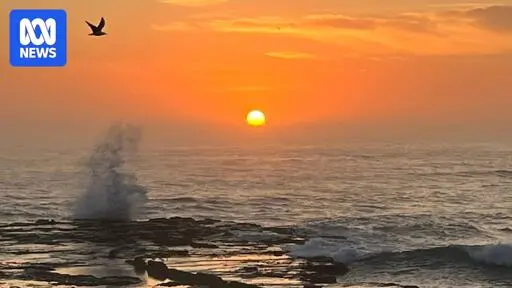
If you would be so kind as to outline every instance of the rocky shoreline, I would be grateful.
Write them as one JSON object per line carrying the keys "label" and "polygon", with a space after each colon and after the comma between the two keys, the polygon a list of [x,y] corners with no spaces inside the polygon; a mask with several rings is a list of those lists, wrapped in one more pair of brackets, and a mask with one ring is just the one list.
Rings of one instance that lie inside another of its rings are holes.
{"label": "rocky shoreline", "polygon": [[[303,259],[292,259],[281,249],[281,245],[302,244],[307,240],[299,232],[287,227],[265,227],[254,224],[174,217],[129,222],[80,220],[65,222],[50,220],[39,220],[34,223],[11,223],[0,226],[1,263],[0,268],[0,284],[23,286],[26,280],[55,285],[79,286],[142,287],[158,286],[247,288],[254,287],[265,287],[265,283],[280,283],[281,287],[321,287],[337,283],[337,278],[349,272],[349,268],[342,263],[335,263],[331,258]],[[99,267],[100,272],[119,269],[105,276],[85,274],[92,267]],[[222,275],[217,275],[208,266],[215,265]],[[83,270],[84,274],[68,272],[77,267]],[[399,287],[391,283],[385,287]],[[119,271],[124,266],[128,271]]]}

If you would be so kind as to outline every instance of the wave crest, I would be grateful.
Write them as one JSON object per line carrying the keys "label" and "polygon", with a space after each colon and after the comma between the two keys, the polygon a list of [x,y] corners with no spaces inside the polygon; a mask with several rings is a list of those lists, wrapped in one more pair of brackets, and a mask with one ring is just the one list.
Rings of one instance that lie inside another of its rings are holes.
{"label": "wave crest", "polygon": [[512,268],[512,244],[465,245],[454,245],[412,250],[404,251],[390,251],[372,252],[354,248],[348,247],[346,245],[320,238],[314,238],[301,245],[290,245],[283,247],[289,256],[296,258],[311,258],[326,257],[331,259],[336,262],[348,264],[358,261],[378,262],[393,261],[413,262],[426,260],[432,263],[447,262],[470,262],[476,264],[482,264],[492,266],[500,266]]}

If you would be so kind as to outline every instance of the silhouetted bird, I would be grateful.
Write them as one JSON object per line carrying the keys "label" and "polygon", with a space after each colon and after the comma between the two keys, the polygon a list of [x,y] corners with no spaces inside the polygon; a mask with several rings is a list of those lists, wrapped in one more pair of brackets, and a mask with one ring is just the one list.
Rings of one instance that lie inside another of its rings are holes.
{"label": "silhouetted bird", "polygon": [[100,36],[108,34],[102,31],[105,25],[105,21],[103,17],[102,17],[98,25],[99,26],[96,26],[92,24],[87,21],[84,21],[88,24],[92,31],[93,32],[88,35],[92,36]]}

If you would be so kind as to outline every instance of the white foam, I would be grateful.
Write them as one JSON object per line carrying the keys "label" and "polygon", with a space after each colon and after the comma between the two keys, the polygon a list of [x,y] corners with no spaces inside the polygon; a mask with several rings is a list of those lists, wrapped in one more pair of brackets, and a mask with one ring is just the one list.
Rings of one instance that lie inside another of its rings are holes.
{"label": "white foam", "polygon": [[331,257],[334,261],[346,264],[349,264],[353,262],[362,258],[366,253],[350,247],[344,247],[338,242],[332,242],[325,239],[319,238],[314,238],[309,240],[303,245],[286,245],[281,248],[286,251],[287,251],[289,256],[293,257],[302,258],[325,257]]}

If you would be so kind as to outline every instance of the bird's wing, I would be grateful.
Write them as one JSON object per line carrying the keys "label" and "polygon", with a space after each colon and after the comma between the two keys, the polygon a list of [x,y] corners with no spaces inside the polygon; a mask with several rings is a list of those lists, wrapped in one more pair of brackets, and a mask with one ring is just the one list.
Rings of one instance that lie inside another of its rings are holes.
{"label": "bird's wing", "polygon": [[85,21],[91,29],[92,31],[93,29],[93,31],[97,29],[97,27],[90,23],[91,22]]}
{"label": "bird's wing", "polygon": [[105,24],[105,19],[102,17],[98,26],[98,29],[101,30],[104,28]]}

